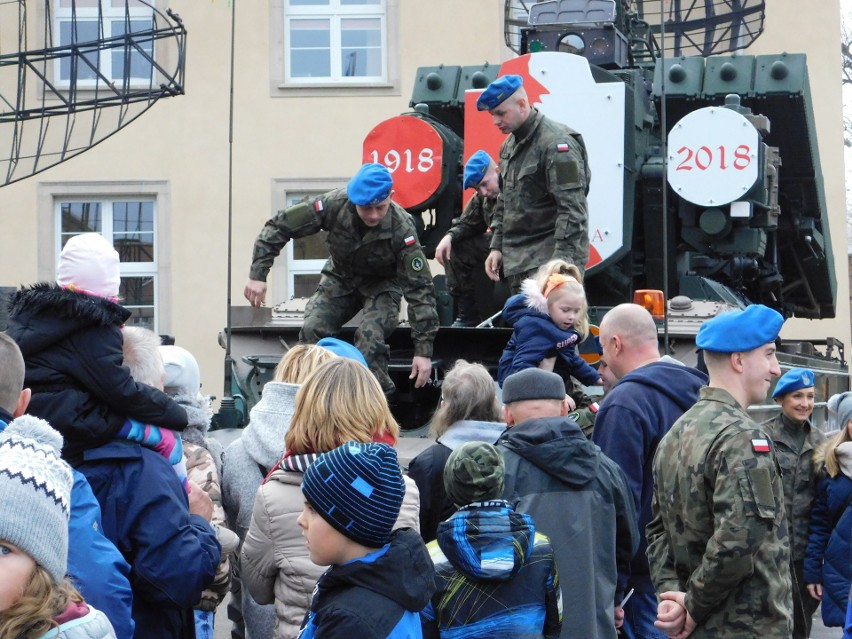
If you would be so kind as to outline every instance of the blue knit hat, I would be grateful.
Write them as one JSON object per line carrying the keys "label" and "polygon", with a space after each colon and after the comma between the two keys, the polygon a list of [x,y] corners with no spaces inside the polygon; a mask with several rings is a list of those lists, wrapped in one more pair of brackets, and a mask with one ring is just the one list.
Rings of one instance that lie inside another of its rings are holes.
{"label": "blue knit hat", "polygon": [[476,104],[477,110],[482,111],[490,110],[496,107],[503,102],[513,94],[522,86],[523,81],[520,75],[504,75],[491,82],[479,97]]}
{"label": "blue knit hat", "polygon": [[809,369],[803,368],[793,368],[782,375],[777,383],[772,395],[773,398],[804,388],[809,388],[814,386],[815,380],[814,372]]}
{"label": "blue knit hat", "polygon": [[0,538],[20,548],[49,573],[55,583],[61,582],[66,575],[71,491],[73,480],[71,468],[59,456],[63,441],[61,435],[45,421],[25,414],[11,422],[0,435]]}
{"label": "blue knit hat", "polygon": [[759,304],[753,304],[742,310],[734,310],[719,315],[701,325],[696,338],[696,346],[709,352],[729,353],[744,352],[752,350],[775,340],[779,334],[784,322],[783,316],[775,310]]}
{"label": "blue knit hat", "polygon": [[476,188],[483,180],[493,159],[483,150],[479,150],[471,156],[467,162],[464,169],[464,175],[463,186],[465,189],[470,188]]}
{"label": "blue knit hat", "polygon": [[378,548],[387,543],[399,514],[405,492],[405,486],[395,450],[387,444],[348,442],[329,452],[321,455],[306,471],[302,484],[302,493],[312,508],[340,533],[359,544],[372,548]]}
{"label": "blue knit hat", "polygon": [[390,196],[392,188],[392,177],[390,171],[384,165],[368,163],[363,165],[356,175],[352,177],[347,186],[347,195],[350,201],[359,206],[372,206],[380,203]]}

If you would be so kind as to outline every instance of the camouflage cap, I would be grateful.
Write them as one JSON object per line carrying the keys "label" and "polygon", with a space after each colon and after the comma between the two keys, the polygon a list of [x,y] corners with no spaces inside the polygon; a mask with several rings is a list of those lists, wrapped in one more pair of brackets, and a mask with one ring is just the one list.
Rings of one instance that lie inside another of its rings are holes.
{"label": "camouflage cap", "polygon": [[464,506],[474,502],[500,498],[503,494],[505,469],[502,455],[494,445],[484,442],[471,441],[462,445],[451,453],[444,468],[444,487],[449,498],[458,506]]}

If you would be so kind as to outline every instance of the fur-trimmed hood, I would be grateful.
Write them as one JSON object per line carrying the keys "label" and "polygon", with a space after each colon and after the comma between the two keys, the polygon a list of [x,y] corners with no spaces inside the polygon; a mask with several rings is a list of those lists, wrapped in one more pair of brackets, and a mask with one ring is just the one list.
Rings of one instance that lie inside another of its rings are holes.
{"label": "fur-trimmed hood", "polygon": [[77,331],[90,326],[121,327],[132,314],[129,310],[107,299],[61,287],[54,283],[43,282],[21,288],[12,295],[9,304],[9,326],[15,326],[15,339],[25,357],[39,352],[66,338]]}
{"label": "fur-trimmed hood", "polygon": [[[835,457],[842,474],[851,479],[852,479],[852,441],[848,441],[840,444],[835,448]],[[815,468],[820,469],[824,468],[827,451],[831,444],[833,437],[824,442],[814,450],[813,459]]]}
{"label": "fur-trimmed hood", "polygon": [[530,278],[523,281],[521,288],[522,294],[526,296],[526,301],[527,307],[549,316],[547,300],[535,279]]}

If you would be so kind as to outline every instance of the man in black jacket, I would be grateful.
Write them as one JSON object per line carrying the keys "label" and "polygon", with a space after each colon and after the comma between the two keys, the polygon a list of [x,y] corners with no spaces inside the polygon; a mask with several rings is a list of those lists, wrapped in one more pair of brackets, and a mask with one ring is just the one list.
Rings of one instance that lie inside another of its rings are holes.
{"label": "man in black jacket", "polygon": [[585,437],[576,422],[567,417],[568,407],[563,380],[557,375],[534,367],[508,376],[503,385],[504,415],[508,428],[498,442],[506,463],[504,499],[516,506],[516,511],[531,514],[538,530],[550,537],[559,570],[565,619],[560,636],[590,639],[614,639],[623,616],[619,605],[624,595],[624,583],[618,583],[617,574],[627,573],[629,563],[637,548],[639,537],[633,500],[624,475],[620,468]]}

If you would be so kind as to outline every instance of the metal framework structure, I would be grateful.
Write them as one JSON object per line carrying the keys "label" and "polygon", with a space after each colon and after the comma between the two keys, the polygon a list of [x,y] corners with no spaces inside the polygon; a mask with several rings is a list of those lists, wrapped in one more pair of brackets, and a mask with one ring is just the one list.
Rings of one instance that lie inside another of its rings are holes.
{"label": "metal framework structure", "polygon": [[179,16],[171,11],[161,12],[147,0],[0,0],[0,187],[46,170],[94,146],[134,120],[161,98],[184,94],[186,31]]}

